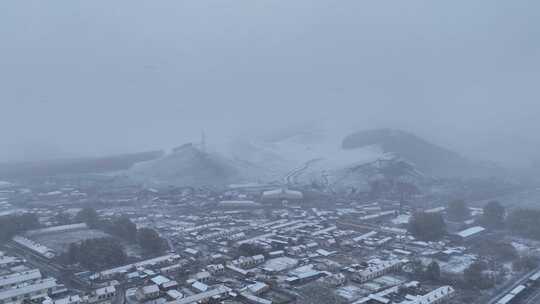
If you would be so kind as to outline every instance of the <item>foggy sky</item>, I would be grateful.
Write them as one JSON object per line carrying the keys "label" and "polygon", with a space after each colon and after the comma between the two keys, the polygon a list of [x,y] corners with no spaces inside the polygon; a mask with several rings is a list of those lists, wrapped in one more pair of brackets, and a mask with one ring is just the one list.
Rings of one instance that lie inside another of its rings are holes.
{"label": "foggy sky", "polygon": [[104,154],[166,148],[199,138],[201,130],[205,130],[209,141],[217,142],[240,135],[251,135],[305,122],[324,121],[350,128],[393,127],[411,131],[472,158],[493,160],[514,164],[534,158],[540,145],[540,101],[538,92],[540,76],[540,2],[496,0],[463,1],[253,0],[171,0],[149,1],[125,0],[68,0],[48,1],[2,0],[0,6],[0,161],[7,161]]}

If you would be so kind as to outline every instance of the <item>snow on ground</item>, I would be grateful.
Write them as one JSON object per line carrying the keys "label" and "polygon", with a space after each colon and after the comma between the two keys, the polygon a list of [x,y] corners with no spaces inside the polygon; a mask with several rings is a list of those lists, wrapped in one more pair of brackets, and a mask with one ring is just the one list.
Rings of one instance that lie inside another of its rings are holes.
{"label": "snow on ground", "polygon": [[258,146],[275,154],[281,155],[284,158],[299,166],[310,160],[318,160],[314,165],[329,169],[336,168],[340,168],[355,164],[360,164],[374,161],[384,156],[381,148],[377,146],[372,146],[360,149],[347,150],[341,149],[341,139],[331,138],[325,138],[320,141],[308,143],[301,141],[296,138],[290,138],[283,141]]}
{"label": "snow on ground", "polygon": [[411,216],[406,214],[401,214],[396,217],[397,218],[392,219],[392,223],[396,225],[408,224]]}
{"label": "snow on ground", "polygon": [[343,138],[348,134],[344,131],[316,130],[301,132],[275,141],[259,141],[255,140],[234,144],[229,152],[232,158],[245,160],[251,163],[265,167],[274,173],[276,177],[283,178],[288,174],[292,176],[321,176],[322,173],[336,171],[358,165],[375,162],[380,159],[389,159],[394,156],[386,153],[377,145],[356,149],[346,150],[341,147]]}
{"label": "snow on ground", "polygon": [[505,281],[509,281],[512,277],[514,273],[513,270],[512,262],[508,262],[503,264],[503,268],[505,269],[505,273],[504,277]]}
{"label": "snow on ground", "polygon": [[468,254],[463,255],[451,257],[449,261],[439,261],[440,267],[442,272],[453,274],[460,274],[472,264],[477,259],[477,255]]}

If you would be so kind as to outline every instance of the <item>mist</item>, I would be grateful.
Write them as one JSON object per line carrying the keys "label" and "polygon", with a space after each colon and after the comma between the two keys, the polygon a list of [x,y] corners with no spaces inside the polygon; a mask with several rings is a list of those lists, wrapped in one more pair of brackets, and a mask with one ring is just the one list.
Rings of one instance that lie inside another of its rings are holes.
{"label": "mist", "polygon": [[495,161],[512,166],[522,166],[535,158],[540,142],[536,131],[540,129],[537,80],[540,76],[540,4],[536,1],[405,1],[392,3],[356,1],[126,1],[36,1],[0,1],[0,103],[2,111],[0,161],[22,161],[40,159],[102,155],[173,147],[199,138],[204,130],[210,143],[220,143],[241,136],[255,136],[291,126],[323,122],[327,125],[348,130],[382,127],[397,128],[410,131],[471,158]]}

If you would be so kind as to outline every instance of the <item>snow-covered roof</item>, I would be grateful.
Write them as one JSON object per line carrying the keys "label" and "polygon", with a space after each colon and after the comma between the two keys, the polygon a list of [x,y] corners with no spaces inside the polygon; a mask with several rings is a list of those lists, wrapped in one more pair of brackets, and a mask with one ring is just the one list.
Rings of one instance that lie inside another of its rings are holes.
{"label": "snow-covered roof", "polygon": [[167,277],[160,275],[151,279],[151,280],[154,284],[159,285],[166,283],[170,281]]}
{"label": "snow-covered roof", "polygon": [[264,191],[262,195],[263,199],[301,199],[304,197],[303,196],[302,192],[293,190],[285,189],[276,189],[274,190]]}
{"label": "snow-covered roof", "polygon": [[31,250],[48,258],[53,258],[55,255],[54,251],[46,246],[33,241],[27,238],[20,236],[15,236],[14,238],[13,236],[13,241]]}
{"label": "snow-covered roof", "polygon": [[39,270],[40,269],[32,269],[32,270],[21,272],[15,273],[0,277],[0,288],[4,287],[2,286],[15,285],[24,282],[30,281],[33,280],[37,280],[41,278],[41,274]]}
{"label": "snow-covered roof", "polygon": [[173,301],[167,303],[176,304],[186,304],[195,303],[199,301],[224,294],[229,292],[231,289],[225,286],[221,285],[216,288],[209,290],[209,291],[197,294],[187,297]]}
{"label": "snow-covered roof", "polygon": [[47,290],[57,286],[56,280],[51,278],[41,280],[32,284],[23,286],[18,288],[13,288],[1,291],[0,294],[0,301],[6,300],[23,295],[28,294],[36,294],[46,292]]}
{"label": "snow-covered roof", "polygon": [[457,233],[458,236],[463,238],[467,238],[474,235],[482,232],[486,229],[480,226],[474,226],[476,227],[471,227]]}
{"label": "snow-covered roof", "polygon": [[192,287],[200,292],[204,292],[208,290],[209,286],[205,284],[198,281],[195,281],[192,285]]}
{"label": "snow-covered roof", "polygon": [[180,292],[176,290],[170,290],[166,292],[168,293],[167,294],[170,298],[174,299],[178,299],[183,297],[183,294]]}
{"label": "snow-covered roof", "polygon": [[53,233],[62,232],[81,229],[86,229],[88,228],[87,224],[83,223],[75,223],[77,224],[72,224],[66,225],[56,226],[39,229],[33,230],[27,232],[26,235],[30,236],[44,234],[49,233]]}
{"label": "snow-covered roof", "polygon": [[142,287],[142,290],[143,294],[151,294],[159,292],[159,287],[157,285],[153,284],[151,285],[150,285]]}

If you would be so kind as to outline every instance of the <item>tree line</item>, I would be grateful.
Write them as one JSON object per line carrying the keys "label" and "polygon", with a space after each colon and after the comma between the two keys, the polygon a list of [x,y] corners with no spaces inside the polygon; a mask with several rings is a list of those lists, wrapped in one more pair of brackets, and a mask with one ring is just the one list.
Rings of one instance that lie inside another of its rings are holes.
{"label": "tree line", "polygon": [[0,219],[0,241],[4,242],[10,240],[14,236],[28,230],[40,228],[38,218],[35,214],[31,213],[24,213],[26,214],[1,216]]}
{"label": "tree line", "polygon": [[526,209],[517,209],[510,213],[506,219],[506,223],[509,229],[516,234],[523,237],[535,239],[540,241],[540,210]]}
{"label": "tree line", "polygon": [[[165,239],[161,238],[155,230],[148,228],[139,228],[127,217],[123,216],[112,218],[101,218],[93,208],[83,208],[74,218],[74,222],[84,222],[91,228],[101,230],[108,233],[129,243],[134,243],[139,245],[146,254],[151,255],[157,255],[162,253],[169,249],[168,245]],[[75,243],[70,244],[67,252],[60,256],[60,260],[65,263],[72,264],[78,263],[91,270],[98,270],[125,264],[128,259],[123,247],[116,239],[109,237],[104,238],[90,239]],[[61,217],[67,223],[72,222],[70,218]]]}
{"label": "tree line", "polygon": [[112,238],[99,238],[93,239],[84,240],[79,243],[71,243],[66,253],[59,257],[63,263],[73,264],[78,263],[93,271],[101,270],[107,268],[125,264],[127,260],[127,256],[122,247],[117,241]]}
{"label": "tree line", "polygon": [[76,221],[84,222],[91,228],[98,229],[120,238],[131,243],[137,243],[147,254],[159,254],[169,249],[166,240],[160,237],[158,233],[154,229],[148,228],[142,228],[138,229],[136,225],[126,216],[122,216],[110,219],[101,219],[95,209],[91,208],[84,208],[75,217]]}
{"label": "tree line", "polygon": [[[505,230],[517,235],[528,238],[540,240],[540,210],[524,209],[515,209],[508,212],[498,201],[490,201],[483,208],[483,215],[476,220],[476,224],[491,230]],[[418,239],[426,241],[435,241],[444,237],[447,233],[445,219],[452,221],[462,221],[470,218],[470,210],[464,200],[457,200],[449,203],[447,207],[445,217],[440,213],[433,213],[419,212],[414,214],[409,221],[408,231]],[[537,257],[527,255],[521,256],[513,245],[507,241],[494,239],[481,239],[472,244],[472,249],[481,256],[493,256],[497,261],[512,262],[513,271],[528,271],[538,267],[539,261]],[[495,285],[504,273],[497,273],[489,271],[492,267],[484,260],[474,261],[464,272],[462,278],[452,282],[465,288],[480,289],[488,289]],[[440,277],[440,269],[435,261],[426,267],[413,261],[413,270],[420,278],[435,281]]]}
{"label": "tree line", "polygon": [[[439,213],[416,212],[411,218],[408,225],[408,231],[417,238],[426,241],[433,241],[438,240],[445,236],[447,232],[445,218]],[[522,223],[524,213],[528,213],[531,211],[520,212],[519,210],[513,211],[507,218],[505,209],[498,201],[490,201],[483,207],[483,214],[476,223],[490,229],[501,229],[506,227],[507,222],[511,228]],[[464,200],[456,200],[449,203],[447,207],[446,214],[448,219],[454,221],[462,221],[470,217],[470,210]],[[533,216],[530,214],[526,215],[531,221],[534,217],[539,222],[536,226],[538,231],[538,238],[540,238],[540,210]],[[516,230],[525,230],[526,224],[520,227]]]}

